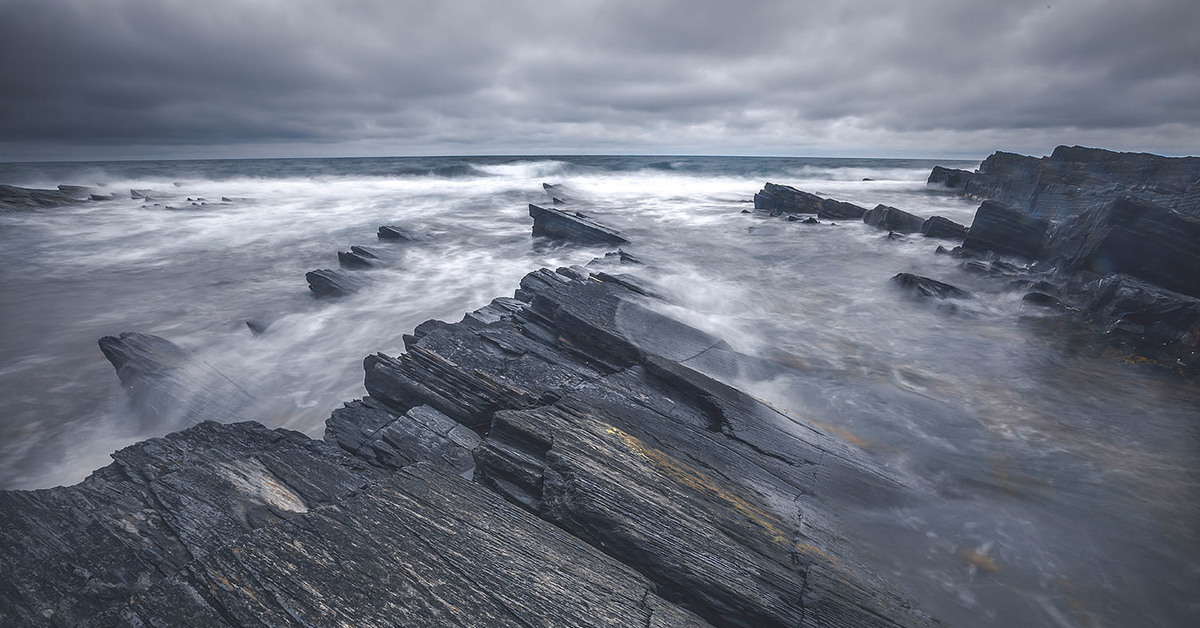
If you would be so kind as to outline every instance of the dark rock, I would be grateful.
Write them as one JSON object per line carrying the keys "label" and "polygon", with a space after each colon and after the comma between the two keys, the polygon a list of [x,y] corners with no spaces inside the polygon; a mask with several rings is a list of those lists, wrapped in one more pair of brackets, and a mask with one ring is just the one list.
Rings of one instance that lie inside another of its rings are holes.
{"label": "dark rock", "polygon": [[922,225],[920,231],[925,237],[930,237],[961,241],[966,237],[967,227],[940,216],[933,216],[926,220]]}
{"label": "dark rock", "polygon": [[1001,152],[989,156],[975,173],[935,167],[929,178],[929,184],[956,190],[972,198],[993,200],[1022,209],[1035,216],[1058,219],[1078,214],[1093,206],[1127,195],[1132,195],[1190,215],[1200,217],[1200,157],[1171,158],[1142,153],[1123,153],[1091,148],[1058,146],[1049,157],[1037,158]]}
{"label": "dark rock", "polygon": [[979,207],[962,246],[964,250],[980,252],[989,251],[1002,255],[1013,255],[1036,260],[1042,249],[1043,238],[1049,226],[1048,220],[1031,216],[1017,209],[992,201],[985,201]]}
{"label": "dark rock", "polygon": [[338,297],[347,296],[357,291],[362,286],[361,281],[346,274],[335,270],[327,269],[318,269],[307,273],[306,278],[310,289],[317,297]]}
{"label": "dark rock", "polygon": [[970,297],[969,293],[952,285],[929,278],[903,272],[893,276],[893,281],[902,287],[924,297],[931,297],[941,299]]}
{"label": "dark rock", "polygon": [[787,221],[799,221],[800,219],[798,216],[789,214],[786,218]]}
{"label": "dark rock", "polygon": [[925,220],[920,217],[896,208],[880,204],[863,214],[862,219],[865,224],[900,233],[920,233]]}
{"label": "dark rock", "polygon": [[1150,358],[1191,369],[1200,368],[1200,299],[1180,294],[1125,275],[1113,274],[1076,289],[1076,299],[1083,300],[1082,309],[1087,318],[1107,334],[1129,345],[1132,350]]}
{"label": "dark rock", "polygon": [[338,251],[338,259],[342,268],[351,269],[368,269],[375,268],[381,265],[380,260],[374,256],[366,255],[352,250],[350,251]]}
{"label": "dark rock", "polygon": [[109,193],[111,194],[90,194],[89,199],[93,201],[97,201],[116,200],[116,194]]}
{"label": "dark rock", "polygon": [[787,186],[767,182],[761,191],[754,196],[755,208],[772,212],[794,214],[816,214],[819,218],[832,220],[861,218],[866,210],[856,205],[822,197]]}
{"label": "dark rock", "polygon": [[212,366],[171,342],[158,336],[136,332],[101,338],[99,344],[101,351],[114,367],[123,386],[128,392],[134,409],[155,429],[186,427],[205,419],[227,422],[246,418],[245,413],[252,405],[252,398],[247,392]]}
{"label": "dark rock", "polygon": [[803,221],[804,224],[820,224],[820,221],[815,218],[810,216]]}
{"label": "dark rock", "polygon": [[[0,211],[6,211],[25,210],[61,206],[79,203],[88,199],[87,195],[80,196],[76,191],[65,191],[61,189],[46,189],[24,188],[6,185],[0,185]],[[74,186],[59,186],[70,188]]]}
{"label": "dark rock", "polygon": [[0,570],[0,625],[41,626],[78,625],[106,609],[127,608],[135,596],[191,564],[209,564],[222,547],[252,531],[274,525],[349,494],[381,474],[329,445],[286,430],[270,430],[257,423],[222,424],[207,421],[184,431],[139,443],[112,454],[114,461],[75,486],[45,490],[0,492]]}
{"label": "dark rock", "polygon": [[424,238],[420,235],[410,230],[401,227],[389,225],[385,225],[378,228],[378,238],[382,240],[407,241],[418,241]]}
{"label": "dark rock", "polygon": [[271,323],[257,320],[252,320],[250,321],[246,321],[246,325],[253,335],[257,336],[265,333],[270,324]]}
{"label": "dark rock", "polygon": [[1026,293],[1022,298],[1022,303],[1040,307],[1058,307],[1062,305],[1058,298],[1048,294],[1034,291]]}
{"label": "dark rock", "polygon": [[741,210],[741,212],[739,213],[745,214],[749,214],[753,213],[749,210]]}
{"label": "dark rock", "polygon": [[703,628],[707,623],[656,595],[650,581],[550,524],[509,506],[493,493],[473,483],[424,465],[405,469],[345,499],[235,540],[200,563],[194,563],[132,598],[109,618],[109,625],[162,626],[409,626],[420,628],[451,626],[486,626],[524,628],[531,626],[591,626],[621,628],[634,626]]}
{"label": "dark rock", "polygon": [[1200,219],[1173,211],[1163,206],[1129,197],[1123,197],[1063,221],[1049,235],[1043,258],[1056,263],[1064,270],[1083,270],[1101,275],[1121,273],[1147,280],[1170,290],[1200,298]]}
{"label": "dark rock", "polygon": [[607,244],[611,245],[628,244],[628,239],[621,233],[596,221],[581,213],[541,207],[529,204],[529,214],[534,220],[532,235],[590,244]]}
{"label": "dark rock", "polygon": [[394,470],[419,462],[431,462],[454,473],[469,477],[475,466],[472,453],[480,441],[480,437],[472,431],[429,406],[417,406],[402,414],[393,413],[376,400],[369,397],[346,404],[333,412],[326,425],[325,440],[381,468]]}

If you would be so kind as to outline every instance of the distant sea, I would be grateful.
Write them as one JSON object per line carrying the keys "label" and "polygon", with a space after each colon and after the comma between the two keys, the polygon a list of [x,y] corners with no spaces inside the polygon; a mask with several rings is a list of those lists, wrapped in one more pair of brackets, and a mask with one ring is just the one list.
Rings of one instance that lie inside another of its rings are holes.
{"label": "distant sea", "polygon": [[[96,341],[127,330],[157,334],[187,348],[237,382],[258,400],[243,417],[321,437],[324,421],[342,402],[362,396],[362,359],[371,352],[402,353],[402,335],[429,318],[454,321],[497,296],[511,296],[525,272],[586,262],[607,250],[532,239],[527,203],[551,203],[542,183],[566,185],[575,207],[627,233],[646,266],[630,268],[670,300],[655,307],[726,339],[736,349],[789,367],[782,377],[731,382],[843,438],[927,485],[929,500],[839,513],[845,534],[888,570],[884,574],[929,612],[956,626],[1200,626],[1200,392],[1195,383],[1168,372],[1115,360],[1093,337],[1021,304],[1022,292],[1004,281],[971,273],[921,235],[896,238],[855,221],[808,225],[750,213],[752,196],[767,180],[870,207],[880,203],[970,224],[976,204],[924,185],[933,165],[973,169],[979,162],[924,160],[637,156],[531,156],[106,162],[0,164],[0,183],[31,187],[87,184],[116,199],[0,216],[0,400],[0,487],[33,488],[78,482],[121,446],[188,426],[136,417]],[[376,229],[388,223],[428,235],[387,268],[359,272],[367,288],[339,301],[313,299],[303,277],[308,270],[338,267],[337,252],[353,245],[377,246]],[[903,270],[950,282],[974,294],[954,311],[908,299],[889,280]],[[265,334],[252,335],[246,321],[268,325]]]}

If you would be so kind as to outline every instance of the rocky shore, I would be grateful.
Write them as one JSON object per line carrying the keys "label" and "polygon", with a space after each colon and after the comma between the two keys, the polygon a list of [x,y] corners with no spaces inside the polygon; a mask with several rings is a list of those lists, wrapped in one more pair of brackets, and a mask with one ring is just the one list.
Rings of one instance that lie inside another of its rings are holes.
{"label": "rocky shore", "polygon": [[[992,274],[1005,284],[1026,291],[1025,302],[1033,306],[1057,308],[1066,318],[1095,328],[1114,348],[1172,369],[1194,372],[1200,367],[1200,157],[1175,158],[1060,145],[1049,157],[1037,158],[1001,152],[989,156],[975,172],[935,167],[927,180],[931,190],[949,192],[982,201],[969,228],[935,215],[925,219],[882,205],[860,214],[864,222],[895,234],[916,233],[956,242],[958,247],[938,250],[962,258],[964,267]],[[790,218],[814,213],[820,219],[827,207],[842,203],[769,182],[755,198],[755,209]],[[928,287],[942,283],[934,278],[897,277],[899,284],[939,298],[963,291]]]}
{"label": "rocky shore", "polygon": [[[533,236],[612,247],[612,252],[585,265],[529,272],[511,297],[501,297],[452,324],[430,319],[405,335],[402,355],[368,355],[363,362],[366,396],[332,412],[322,440],[258,423],[248,394],[224,375],[163,338],[132,332],[99,341],[138,411],[186,429],[120,449],[109,464],[75,486],[0,494],[0,624],[42,626],[479,626],[940,626],[872,565],[877,563],[839,532],[838,512],[910,503],[931,489],[812,424],[722,382],[748,370],[767,373],[781,366],[737,353],[719,338],[662,313],[662,298],[627,271],[655,257],[628,236],[573,208],[570,189],[545,185],[554,207],[529,206]],[[935,168],[928,182],[934,193],[964,194],[983,202],[970,226],[881,204],[871,209],[769,182],[753,199],[757,213],[814,223],[859,220],[899,238],[934,238],[938,250],[1024,294],[1029,307],[1054,308],[1066,322],[1091,325],[1105,340],[1172,369],[1196,369],[1200,339],[1200,161],[1061,147],[1046,159],[996,153],[976,173]],[[384,225],[375,244],[338,253],[341,269],[316,269],[306,277],[315,296],[335,297],[370,288],[371,268],[396,263],[427,238],[397,225]],[[948,304],[971,298],[969,292],[934,278],[899,272],[894,283],[921,297]]]}

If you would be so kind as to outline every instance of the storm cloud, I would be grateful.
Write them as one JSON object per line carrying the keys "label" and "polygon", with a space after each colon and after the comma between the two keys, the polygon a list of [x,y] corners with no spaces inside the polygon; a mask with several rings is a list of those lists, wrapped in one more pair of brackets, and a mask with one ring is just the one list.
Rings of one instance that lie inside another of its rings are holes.
{"label": "storm cloud", "polygon": [[670,153],[899,156],[982,156],[998,148],[1041,154],[1062,143],[1195,155],[1200,138],[1200,2],[1184,0],[973,3],[956,0],[825,2],[779,1],[700,2],[679,0],[525,2],[413,2],[401,0],[7,0],[0,4],[0,159],[336,155],[583,153]]}

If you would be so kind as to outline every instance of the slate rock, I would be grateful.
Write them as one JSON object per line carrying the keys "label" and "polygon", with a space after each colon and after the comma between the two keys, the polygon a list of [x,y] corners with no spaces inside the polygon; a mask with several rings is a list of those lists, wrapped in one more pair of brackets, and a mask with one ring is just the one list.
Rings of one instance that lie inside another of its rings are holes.
{"label": "slate rock", "polygon": [[1098,274],[1121,273],[1137,277],[1168,289],[1195,297],[1200,297],[1200,219],[1174,211],[1164,206],[1131,197],[1122,197],[1063,221],[1050,234],[1042,257],[1058,265],[1064,270],[1082,270]]}
{"label": "slate rock", "polygon": [[967,227],[943,217],[939,216],[932,216],[922,224],[920,231],[925,237],[929,237],[959,241],[965,239],[967,231]]}
{"label": "slate rock", "polygon": [[318,297],[343,297],[354,293],[362,287],[362,281],[343,272],[330,269],[319,269],[306,273],[306,279],[313,294]]}
{"label": "slate rock", "polygon": [[866,224],[898,233],[918,233],[922,231],[922,227],[925,221],[921,218],[908,212],[892,207],[881,204],[863,214],[862,219]]}
{"label": "slate rock", "polygon": [[378,238],[381,240],[404,241],[410,242],[422,240],[422,236],[408,229],[392,225],[385,225],[378,228]]}
{"label": "slate rock", "polygon": [[1012,255],[1033,259],[1037,259],[1042,249],[1043,239],[1050,224],[1048,220],[1032,216],[1015,208],[992,201],[984,201],[977,210],[971,226],[961,247],[966,251],[984,252],[989,251],[1002,255]]}
{"label": "slate rock", "polygon": [[471,430],[429,406],[417,406],[402,414],[391,412],[384,405],[369,397],[348,403],[333,412],[326,424],[325,440],[381,468],[396,470],[420,462],[429,462],[468,478],[475,467],[472,455],[481,438]]}
{"label": "slate rock", "polygon": [[903,272],[893,276],[893,281],[902,287],[924,297],[930,297],[940,299],[970,297],[969,293],[955,286],[926,277]]}
{"label": "slate rock", "polygon": [[755,209],[771,211],[775,214],[816,214],[818,218],[833,220],[857,219],[862,217],[866,210],[853,204],[821,197],[817,195],[802,191],[790,186],[776,184],[768,182],[761,191],[754,196]]}
{"label": "slate rock", "polygon": [[127,607],[131,598],[191,564],[204,564],[224,545],[257,529],[272,526],[350,493],[380,475],[364,463],[339,452],[336,448],[287,430],[271,430],[252,422],[227,425],[209,421],[165,437],[147,440],[114,453],[114,461],[75,486],[33,491],[0,491],[0,584],[0,625],[43,626],[77,625],[108,609]]}
{"label": "slate rock", "polygon": [[572,241],[584,244],[601,245],[613,245],[628,244],[629,240],[621,233],[596,221],[583,213],[541,207],[530,203],[529,214],[533,219],[533,235],[555,239]]}
{"label": "slate rock", "polygon": [[251,395],[215,368],[172,342],[158,336],[136,332],[128,332],[115,336],[107,336],[99,340],[100,350],[114,367],[123,387],[127,390],[133,408],[143,419],[149,429],[178,428],[185,427],[206,419],[227,422],[246,418],[245,413],[254,404]]}

